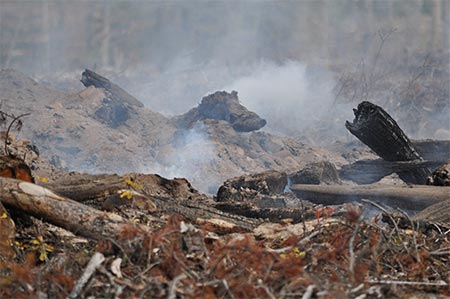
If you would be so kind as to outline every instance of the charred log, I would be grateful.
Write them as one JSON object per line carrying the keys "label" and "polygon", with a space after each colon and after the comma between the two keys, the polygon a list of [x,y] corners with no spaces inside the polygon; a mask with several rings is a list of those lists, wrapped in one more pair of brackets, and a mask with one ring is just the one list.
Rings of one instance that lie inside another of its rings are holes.
{"label": "charred log", "polygon": [[387,186],[379,185],[357,186],[335,185],[302,185],[298,184],[291,187],[292,192],[302,199],[310,201],[318,204],[333,205],[356,201],[363,199],[369,199],[373,201],[387,205],[394,208],[398,207],[402,209],[420,211],[434,204],[448,200],[450,197],[450,187],[441,187],[439,188],[419,185],[415,186]]}
{"label": "charred log", "polygon": [[308,209],[304,208],[262,208],[256,207],[250,203],[242,202],[231,202],[233,203],[225,202],[221,202],[214,205],[216,209],[218,209],[224,212],[239,215],[250,218],[261,219],[267,220],[273,222],[280,222],[286,219],[291,219],[293,223],[297,223],[303,221],[314,219],[315,215],[313,209],[309,208]]}
{"label": "charred log", "polygon": [[377,160],[362,160],[348,165],[344,165],[338,172],[340,177],[346,180],[350,180],[359,184],[372,184],[391,174],[396,173],[408,172],[423,168],[434,169],[441,165],[441,162],[429,161],[422,161],[418,160],[412,161],[398,161],[392,162],[379,159]]}
{"label": "charred log", "polygon": [[450,161],[450,140],[434,140],[428,139],[426,140],[411,140],[414,147],[423,159],[430,161],[442,161],[441,165],[442,164]]}
{"label": "charred log", "polygon": [[[359,104],[357,109],[354,109],[355,118],[353,122],[346,121],[346,128],[354,135],[369,147],[382,158],[387,161],[421,161],[423,159],[413,146],[409,139],[390,115],[380,107],[366,101]],[[409,171],[399,171],[398,174],[401,179],[408,183],[417,184],[424,184],[431,172],[427,167],[413,169]]]}
{"label": "charred log", "polygon": [[99,174],[97,175],[72,172],[63,174],[56,180],[40,184],[45,187],[52,190],[62,196],[64,196],[80,202],[100,200],[101,201],[106,197],[117,193],[118,191],[130,188],[129,182],[135,182],[143,187],[141,191],[151,196],[171,197],[175,200],[191,199],[200,200],[205,197],[192,187],[192,185],[185,179],[181,178],[177,178],[170,180],[155,174],[140,174],[132,173],[121,176],[114,174]]}
{"label": "charred log", "polygon": [[117,85],[112,82],[106,78],[88,69],[86,69],[82,74],[81,82],[87,87],[92,86],[99,88],[103,88],[105,90],[106,94],[111,100],[119,102],[127,103],[134,106],[141,107],[145,107],[141,102]]}

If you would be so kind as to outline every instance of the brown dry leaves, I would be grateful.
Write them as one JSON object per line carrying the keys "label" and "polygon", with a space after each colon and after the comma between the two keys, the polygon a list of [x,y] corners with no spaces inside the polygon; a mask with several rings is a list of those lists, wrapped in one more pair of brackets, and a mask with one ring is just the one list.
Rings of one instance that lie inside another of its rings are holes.
{"label": "brown dry leaves", "polygon": [[[106,260],[83,292],[82,296],[130,298],[300,298],[305,294],[315,298],[382,298],[432,294],[443,297],[450,295],[448,286],[438,285],[450,281],[450,232],[429,231],[425,233],[420,231],[394,228],[380,224],[377,220],[362,221],[359,216],[362,211],[351,207],[346,217],[319,218],[305,223],[306,230],[289,230],[291,224],[275,225],[278,231],[285,229],[288,233],[263,235],[251,233],[234,233],[219,235],[212,231],[210,226],[195,226],[179,216],[170,217],[165,226],[148,235],[131,229],[123,232],[123,238],[136,243],[134,252],[124,252],[116,246],[114,240],[100,241],[96,249],[107,255]],[[21,264],[3,264],[3,281],[8,278],[0,293],[0,297],[11,295],[22,297],[36,295],[38,290],[54,297],[64,297],[71,289],[93,251],[87,251],[84,261],[79,258],[79,264],[68,258],[51,274],[40,274],[40,270],[46,264],[25,261]],[[123,258],[120,266],[115,266],[115,272],[110,269],[118,257]],[[411,285],[394,284],[395,281],[407,282]],[[68,267],[75,268],[79,271],[67,272]],[[39,275],[44,283],[38,287]],[[65,254],[72,254],[67,247]]]}

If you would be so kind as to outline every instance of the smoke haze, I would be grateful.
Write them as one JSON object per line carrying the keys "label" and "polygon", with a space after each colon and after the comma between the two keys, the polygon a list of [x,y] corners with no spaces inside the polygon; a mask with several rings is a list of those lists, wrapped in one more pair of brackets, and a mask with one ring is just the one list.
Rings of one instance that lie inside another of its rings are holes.
{"label": "smoke haze", "polygon": [[333,89],[335,83],[331,73],[324,68],[317,67],[308,69],[304,64],[294,61],[288,61],[281,64],[277,64],[269,62],[262,63],[254,69],[251,75],[241,77],[224,89],[238,91],[241,102],[251,110],[256,112],[268,121],[268,128],[276,133],[287,135],[312,127],[319,121],[332,114],[330,108],[334,102]]}
{"label": "smoke haze", "polygon": [[[294,137],[305,143],[322,145],[347,137],[343,121],[352,118],[351,108],[363,100],[369,100],[386,108],[412,138],[450,137],[449,69],[450,61],[450,1],[411,0],[399,1],[347,0],[281,1],[26,1],[3,0],[0,4],[0,67],[20,70],[55,88],[73,92],[79,91],[84,87],[78,82],[82,69],[89,68],[107,77],[141,100],[149,109],[168,115],[182,114],[198,104],[203,96],[218,90],[237,91],[242,104],[269,121],[264,130]],[[193,168],[205,167],[214,160],[215,148],[202,127],[198,126],[182,134],[174,141],[180,152],[164,153],[165,164],[158,171],[167,176],[194,176]],[[416,101],[413,109],[410,101]]]}

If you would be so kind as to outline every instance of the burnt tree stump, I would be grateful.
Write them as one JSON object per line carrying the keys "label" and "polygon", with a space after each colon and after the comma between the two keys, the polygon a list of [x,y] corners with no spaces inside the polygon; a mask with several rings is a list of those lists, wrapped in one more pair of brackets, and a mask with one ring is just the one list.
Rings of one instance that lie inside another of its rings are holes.
{"label": "burnt tree stump", "polygon": [[[416,150],[406,135],[391,116],[382,108],[369,102],[365,101],[358,105],[357,109],[354,109],[355,118],[352,122],[346,121],[346,128],[354,135],[382,158],[387,161],[423,161],[422,157]],[[405,171],[396,172],[401,179],[408,183],[415,184],[424,184],[431,172],[427,167],[423,167]]]}

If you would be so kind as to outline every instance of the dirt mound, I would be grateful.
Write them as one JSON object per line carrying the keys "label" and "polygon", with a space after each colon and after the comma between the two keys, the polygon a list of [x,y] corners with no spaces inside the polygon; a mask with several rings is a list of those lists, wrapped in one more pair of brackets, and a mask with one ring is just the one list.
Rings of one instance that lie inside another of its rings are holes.
{"label": "dirt mound", "polygon": [[343,158],[323,149],[309,147],[289,138],[276,136],[262,131],[253,131],[265,126],[265,121],[238,103],[237,93],[218,92],[204,98],[199,106],[181,116],[169,118],[145,108],[134,105],[126,105],[126,112],[121,110],[121,104],[110,99],[104,89],[93,87],[84,88],[80,83],[80,92],[67,94],[46,88],[22,73],[12,70],[2,70],[0,74],[0,93],[2,97],[2,109],[16,115],[27,112],[31,113],[24,121],[23,129],[18,138],[28,139],[39,149],[41,156],[56,166],[65,170],[95,173],[124,173],[131,172],[158,173],[166,177],[186,177],[198,189],[204,192],[215,193],[224,180],[247,173],[260,172],[272,169],[280,171],[294,172],[311,162],[327,160],[338,166],[347,163]]}

